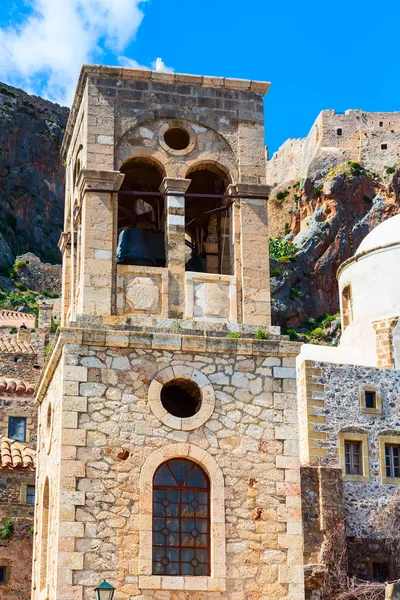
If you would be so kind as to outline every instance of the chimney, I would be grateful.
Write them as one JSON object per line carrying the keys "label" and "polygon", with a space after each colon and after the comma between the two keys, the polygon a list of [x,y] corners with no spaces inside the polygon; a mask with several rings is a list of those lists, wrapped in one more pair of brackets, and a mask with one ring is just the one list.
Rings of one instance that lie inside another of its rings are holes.
{"label": "chimney", "polygon": [[38,325],[39,329],[46,329],[50,331],[52,322],[52,305],[46,304],[44,303],[39,306]]}
{"label": "chimney", "polygon": [[30,344],[31,342],[31,334],[30,332],[24,323],[23,323],[19,329],[18,328],[17,337],[17,341],[20,342],[26,342]]}

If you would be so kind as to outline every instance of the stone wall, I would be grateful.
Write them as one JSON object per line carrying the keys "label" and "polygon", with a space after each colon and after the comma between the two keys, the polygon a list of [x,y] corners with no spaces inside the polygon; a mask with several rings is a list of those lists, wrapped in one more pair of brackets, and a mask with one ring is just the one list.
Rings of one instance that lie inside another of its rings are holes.
{"label": "stone wall", "polygon": [[387,166],[394,166],[400,162],[400,113],[366,112],[359,110],[348,110],[344,113],[337,113],[333,110],[325,110],[320,113],[306,138],[286,141],[267,163],[267,184],[274,186],[283,185],[306,178],[319,179],[332,168],[350,161],[360,162],[366,169],[381,175]]}
{"label": "stone wall", "polygon": [[4,525],[5,520],[11,520],[14,526],[14,532],[10,540],[0,540],[0,566],[6,566],[7,580],[5,584],[0,584],[0,597],[6,599],[15,597],[21,600],[30,600],[31,594],[32,548],[33,536],[32,529],[34,518],[34,506],[26,504],[26,485],[35,485],[35,472],[0,469],[0,524]]}
{"label": "stone wall", "polygon": [[46,291],[58,294],[61,294],[61,275],[62,267],[58,264],[42,263],[38,257],[32,253],[29,252],[25,254],[17,256],[16,261],[21,261],[26,264],[17,269],[17,280],[36,292],[41,292]]}
{"label": "stone wall", "polygon": [[[354,435],[364,439],[367,445],[363,449],[364,459],[367,465],[362,476],[353,478],[343,475],[343,499],[349,536],[358,538],[379,537],[379,531],[374,520],[378,510],[385,505],[398,488],[396,481],[388,482],[383,467],[380,439],[389,438],[391,444],[400,440],[399,394],[400,386],[400,375],[398,371],[387,369],[306,361],[302,364],[299,379],[301,461],[313,464],[322,464],[336,466],[343,466],[340,449],[340,440]],[[369,411],[362,407],[362,392],[366,389],[375,390],[382,403],[382,410]]]}
{"label": "stone wall", "polygon": [[[44,375],[38,394],[41,402],[39,421],[40,438],[49,450],[43,450],[39,439],[39,484],[41,489],[45,473],[51,473],[54,497],[60,497],[59,522],[58,597],[90,597],[97,582],[104,576],[115,585],[122,600],[142,593],[144,598],[158,598],[163,588],[165,598],[184,598],[187,589],[196,589],[198,599],[212,598],[211,591],[221,591],[220,597],[259,598],[264,596],[297,598],[303,595],[302,546],[297,431],[297,416],[294,360],[299,345],[287,342],[198,337],[193,335],[66,330],[60,333],[53,359]],[[212,484],[211,522],[216,533],[225,523],[225,545],[222,532],[214,542],[219,549],[212,562],[212,578],[151,577],[151,555],[146,555],[151,533],[151,474],[160,463],[173,456],[190,456],[208,471]],[[160,405],[156,398],[161,385],[175,376],[196,380],[202,390],[204,405],[192,420],[172,417]],[[46,407],[56,397],[62,419],[53,430],[53,442],[43,435],[46,419]],[[54,467],[61,458],[60,481],[54,479]],[[62,446],[55,442],[62,424]],[[218,507],[225,492],[225,512]],[[34,558],[38,561],[39,549],[37,545]],[[103,344],[107,336],[112,344]],[[32,598],[39,598],[37,589]],[[40,527],[40,508],[37,518]]]}

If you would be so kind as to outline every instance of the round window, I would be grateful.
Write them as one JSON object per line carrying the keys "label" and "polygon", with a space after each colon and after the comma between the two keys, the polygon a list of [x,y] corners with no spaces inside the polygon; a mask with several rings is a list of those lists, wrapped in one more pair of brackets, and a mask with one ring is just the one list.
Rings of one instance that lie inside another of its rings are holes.
{"label": "round window", "polygon": [[166,411],[176,417],[185,418],[194,416],[201,408],[201,391],[197,384],[193,381],[181,378],[175,378],[164,384],[161,390],[161,402]]}
{"label": "round window", "polygon": [[164,135],[164,140],[168,147],[174,150],[182,150],[186,149],[189,145],[190,141],[190,136],[188,132],[184,129],[179,127],[172,127],[166,131]]}

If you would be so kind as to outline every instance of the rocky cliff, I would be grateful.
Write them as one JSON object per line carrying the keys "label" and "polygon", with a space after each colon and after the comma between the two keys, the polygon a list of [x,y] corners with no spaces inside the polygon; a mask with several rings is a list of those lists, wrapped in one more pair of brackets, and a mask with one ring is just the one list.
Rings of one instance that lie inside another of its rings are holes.
{"label": "rocky cliff", "polygon": [[400,212],[400,167],[388,167],[382,175],[377,175],[366,170],[360,163],[350,162],[338,166],[325,173],[318,172],[314,178],[288,184],[285,188],[278,186],[271,191],[269,202],[269,216],[273,238],[271,247],[273,256],[271,264],[274,321],[289,327],[297,327],[308,320],[314,319],[327,313],[331,315],[338,312],[339,306],[336,277],[336,272],[339,265],[353,254],[367,233],[384,220]]}
{"label": "rocky cliff", "polygon": [[19,89],[0,83],[0,268],[4,274],[11,265],[16,255],[30,251],[50,262],[59,262],[61,258],[57,245],[63,224],[64,189],[64,170],[62,166],[59,150],[68,115],[68,109],[57,105],[36,96],[31,96]]}

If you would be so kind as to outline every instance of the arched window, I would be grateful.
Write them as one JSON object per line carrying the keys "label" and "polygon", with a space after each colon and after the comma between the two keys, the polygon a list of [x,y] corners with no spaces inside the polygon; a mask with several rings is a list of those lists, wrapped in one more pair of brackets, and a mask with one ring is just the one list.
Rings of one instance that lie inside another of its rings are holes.
{"label": "arched window", "polygon": [[351,285],[347,285],[342,292],[342,311],[343,325],[343,329],[350,325],[353,320],[353,315],[352,294]]}
{"label": "arched window", "polygon": [[208,476],[198,464],[184,458],[176,458],[163,463],[155,472],[153,480],[153,575],[200,576],[210,576],[210,486]]}
{"label": "arched window", "polygon": [[40,588],[42,591],[45,587],[47,582],[47,573],[48,551],[49,523],[49,482],[47,478],[46,479],[43,494],[41,527],[41,539],[40,562]]}

